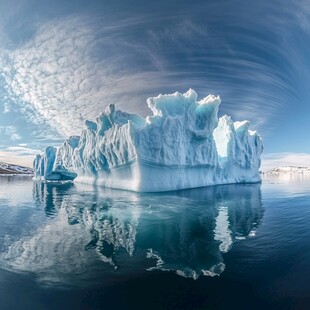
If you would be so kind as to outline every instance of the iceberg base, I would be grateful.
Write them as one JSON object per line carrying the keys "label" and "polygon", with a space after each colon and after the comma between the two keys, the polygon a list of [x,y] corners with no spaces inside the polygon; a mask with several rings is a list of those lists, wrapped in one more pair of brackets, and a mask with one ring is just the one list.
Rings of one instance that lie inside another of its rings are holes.
{"label": "iceberg base", "polygon": [[214,185],[237,183],[257,183],[261,181],[260,175],[255,171],[238,167],[231,166],[229,171],[224,171],[217,168],[206,165],[202,166],[189,166],[177,167],[165,166],[142,163],[135,162],[127,166],[113,169],[108,173],[103,171],[98,171],[96,175],[90,175],[79,173],[75,181],[81,183],[93,184],[110,188],[127,190],[139,192],[160,192],[202,187]]}

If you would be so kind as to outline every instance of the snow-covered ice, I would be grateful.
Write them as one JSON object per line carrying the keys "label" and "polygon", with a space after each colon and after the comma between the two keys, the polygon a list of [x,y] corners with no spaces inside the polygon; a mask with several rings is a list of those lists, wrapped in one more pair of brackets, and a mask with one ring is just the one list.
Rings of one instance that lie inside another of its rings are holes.
{"label": "snow-covered ice", "polygon": [[75,180],[79,182],[92,183],[109,187],[144,192],[166,191],[220,184],[248,182],[257,182],[261,181],[259,172],[260,158],[263,149],[261,137],[254,131],[249,130],[249,121],[233,122],[231,118],[225,115],[218,119],[218,110],[221,100],[219,96],[210,95],[197,102],[197,93],[191,89],[184,94],[177,93],[149,98],[146,102],[154,114],[145,118],[118,110],[111,104],[93,121],[86,120],[81,136],[73,136],[68,139],[59,147],[47,147],[42,155],[37,155],[34,164],[35,178],[46,180]]}

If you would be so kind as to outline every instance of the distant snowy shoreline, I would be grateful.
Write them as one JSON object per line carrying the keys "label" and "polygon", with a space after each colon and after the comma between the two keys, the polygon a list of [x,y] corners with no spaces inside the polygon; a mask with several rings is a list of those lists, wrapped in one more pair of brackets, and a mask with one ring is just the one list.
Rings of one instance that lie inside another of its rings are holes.
{"label": "distant snowy shoreline", "polygon": [[30,168],[17,165],[0,162],[0,176],[13,176],[17,175],[22,176],[29,176],[33,175],[33,170]]}
{"label": "distant snowy shoreline", "polygon": [[266,175],[270,175],[285,174],[310,174],[310,167],[289,166],[288,166],[284,166],[280,167],[274,168],[268,171],[262,171],[262,174]]}

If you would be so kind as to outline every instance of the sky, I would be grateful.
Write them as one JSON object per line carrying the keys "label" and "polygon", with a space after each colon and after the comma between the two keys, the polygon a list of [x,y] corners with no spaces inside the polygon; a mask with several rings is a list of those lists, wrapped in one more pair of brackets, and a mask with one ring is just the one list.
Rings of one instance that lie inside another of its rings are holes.
{"label": "sky", "polygon": [[268,1],[246,0],[204,0],[200,1],[164,0],[153,1],[137,0],[97,0],[55,1],[39,0],[0,0],[0,161],[31,166],[34,156],[48,145],[59,145],[67,136],[80,134],[85,119],[94,119],[109,103],[115,103],[118,108],[146,116],[152,112],[147,109],[146,98],[162,93],[185,92],[190,88],[195,89],[201,99],[210,93],[221,96],[220,116],[228,113],[235,120],[249,120],[253,130],[259,131],[264,143],[263,168],[287,164],[310,166],[310,82],[310,2],[306,0],[276,0]]}

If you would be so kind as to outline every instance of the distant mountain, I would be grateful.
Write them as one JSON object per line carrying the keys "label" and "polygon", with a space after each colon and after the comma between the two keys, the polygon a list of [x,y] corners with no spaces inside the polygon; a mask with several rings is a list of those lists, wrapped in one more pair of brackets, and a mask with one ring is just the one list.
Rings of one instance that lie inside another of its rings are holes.
{"label": "distant mountain", "polygon": [[29,175],[33,174],[33,170],[30,168],[17,165],[0,162],[0,176],[1,174],[10,175],[14,175],[19,174],[19,175],[23,174],[24,175]]}
{"label": "distant mountain", "polygon": [[273,169],[266,172],[262,172],[265,174],[278,174],[282,173],[289,174],[310,174],[310,167],[289,166],[288,166],[285,166],[281,167],[273,168]]}

